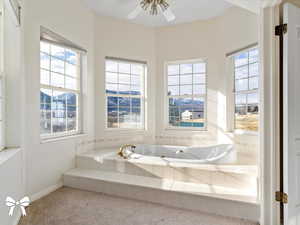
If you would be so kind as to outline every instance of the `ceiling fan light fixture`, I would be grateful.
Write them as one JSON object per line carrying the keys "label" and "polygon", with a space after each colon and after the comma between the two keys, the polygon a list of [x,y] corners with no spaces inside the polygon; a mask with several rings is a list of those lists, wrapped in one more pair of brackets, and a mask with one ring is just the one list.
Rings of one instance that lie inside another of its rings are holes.
{"label": "ceiling fan light fixture", "polygon": [[128,19],[135,19],[140,13],[143,10],[147,12],[151,15],[156,16],[160,12],[162,13],[168,22],[175,20],[175,16],[171,10],[170,7],[169,2],[168,4],[167,0],[141,0],[140,2],[134,10],[128,15]]}
{"label": "ceiling fan light fixture", "polygon": [[144,0],[140,2],[141,8],[143,8],[147,12],[150,6],[149,14],[150,12],[150,15],[158,15],[159,9],[159,7],[164,11],[168,9],[169,7],[169,5],[166,0]]}

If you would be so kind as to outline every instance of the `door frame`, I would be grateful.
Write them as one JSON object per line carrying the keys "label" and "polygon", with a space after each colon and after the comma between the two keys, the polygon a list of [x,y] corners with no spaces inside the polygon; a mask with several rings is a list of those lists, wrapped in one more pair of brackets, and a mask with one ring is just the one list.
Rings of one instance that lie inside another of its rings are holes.
{"label": "door frame", "polygon": [[282,0],[276,0],[272,1],[268,1],[265,5],[261,5],[260,14],[260,39],[259,37],[262,64],[261,65],[261,70],[262,78],[260,84],[262,88],[261,95],[261,114],[260,125],[261,129],[260,142],[260,186],[261,212],[260,225],[275,225],[280,224],[280,204],[277,203],[275,199],[275,192],[279,190],[280,186],[280,70],[279,66],[280,62],[280,57],[279,38],[275,36],[275,26],[279,25],[280,21],[280,9],[282,4]]}

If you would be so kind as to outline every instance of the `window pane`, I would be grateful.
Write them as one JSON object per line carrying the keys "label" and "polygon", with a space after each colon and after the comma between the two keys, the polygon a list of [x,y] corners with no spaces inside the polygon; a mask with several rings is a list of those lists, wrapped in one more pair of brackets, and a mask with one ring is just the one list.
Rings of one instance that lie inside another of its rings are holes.
{"label": "window pane", "polygon": [[51,71],[59,73],[64,74],[65,70],[64,72],[64,61],[51,57]]}
{"label": "window pane", "polygon": [[66,94],[67,104],[67,129],[68,131],[72,131],[77,130],[77,95],[73,93],[68,93]]}
{"label": "window pane", "polygon": [[131,98],[131,103],[132,107],[141,107],[141,99],[139,98]]}
{"label": "window pane", "polygon": [[64,64],[66,65],[66,71],[65,73],[70,76],[77,77],[77,66],[69,63]]}
{"label": "window pane", "polygon": [[68,77],[66,77],[66,79],[65,88],[74,90],[78,90],[79,88],[78,80],[74,78]]}
{"label": "window pane", "polygon": [[179,65],[168,65],[168,75],[179,75]]}
{"label": "window pane", "polygon": [[41,68],[45,69],[50,70],[50,56],[46,54],[42,53],[40,53],[40,64]]}
{"label": "window pane", "polygon": [[258,93],[250,93],[252,94],[248,94],[248,104],[258,104],[259,100],[258,97]]}
{"label": "window pane", "polygon": [[240,54],[236,56],[235,57],[235,67],[237,67],[248,64],[248,52],[245,52]]}
{"label": "window pane", "polygon": [[242,79],[240,80],[236,80],[235,85],[235,91],[243,91],[248,90],[248,79]]}
{"label": "window pane", "polygon": [[[107,118],[107,127],[110,128],[118,128],[118,117],[116,116],[110,116],[111,112],[109,111],[109,114]],[[117,112],[117,110],[116,108],[115,111],[112,112]],[[113,109],[109,109],[107,110],[112,110]]]}
{"label": "window pane", "polygon": [[113,83],[117,84],[118,82],[118,75],[119,74],[115,73],[106,72],[106,82],[109,83]]}
{"label": "window pane", "polygon": [[251,63],[258,62],[259,52],[258,54],[258,49],[257,48],[252,50],[249,52],[249,63]]}
{"label": "window pane", "polygon": [[69,50],[66,49],[65,53],[66,59],[67,62],[72,64],[76,65],[78,64],[78,60],[77,53],[73,51]]}
{"label": "window pane", "polygon": [[175,126],[176,127],[180,126],[180,118],[178,117],[169,117],[169,122],[170,126]]}
{"label": "window pane", "polygon": [[51,84],[52,86],[64,88],[64,76],[60,74],[56,73],[51,73]]}
{"label": "window pane", "polygon": [[51,45],[51,56],[56,57],[54,58],[58,58],[62,60],[65,60],[65,49],[61,47],[53,45]]}
{"label": "window pane", "polygon": [[168,94],[169,96],[174,95],[179,95],[179,86],[168,86]]}
{"label": "window pane", "polygon": [[50,85],[50,72],[46,70],[43,70],[43,68],[40,72],[40,83],[46,85]]}
{"label": "window pane", "polygon": [[[108,107],[107,109],[108,117],[114,118],[113,117],[118,119],[118,107]],[[111,104],[113,103],[108,103]]]}
{"label": "window pane", "polygon": [[168,76],[168,85],[179,85],[179,76]]}
{"label": "window pane", "polygon": [[206,82],[206,75],[204,74],[194,74],[194,76],[193,83],[196,84],[205,84]]}
{"label": "window pane", "polygon": [[194,93],[192,94],[197,95],[205,95],[206,93],[206,86],[204,85],[194,85],[193,88],[194,88],[193,91]]}
{"label": "window pane", "polygon": [[180,74],[192,74],[193,72],[193,64],[181,64],[180,67]]}
{"label": "window pane", "polygon": [[193,64],[193,73],[206,73],[206,64],[204,63],[195,63],[197,64]]}
{"label": "window pane", "polygon": [[180,85],[192,85],[193,81],[193,76],[191,75],[181,75],[180,78]]}
{"label": "window pane", "polygon": [[[42,103],[41,101],[40,110],[40,130],[41,134],[50,134],[51,132],[51,103]],[[41,96],[44,96],[42,97],[43,99],[46,94],[41,91]],[[51,96],[48,96],[48,97],[50,100],[51,102]]]}
{"label": "window pane", "polygon": [[131,80],[130,75],[124,74],[119,74],[119,83],[124,84],[128,84],[129,86],[130,82],[130,78]]}
{"label": "window pane", "polygon": [[126,63],[119,63],[119,73],[125,73],[130,74],[130,64]]}
{"label": "window pane", "polygon": [[57,91],[53,91],[53,96],[51,108],[52,108],[52,128],[54,133],[59,132],[65,132],[66,130],[66,93]]}
{"label": "window pane", "polygon": [[119,108],[119,127],[122,128],[135,128],[136,124],[134,123],[132,123],[131,113],[130,112],[130,108],[125,108],[121,107],[123,108]]}
{"label": "window pane", "polygon": [[132,64],[131,67],[131,73],[135,75],[142,75],[144,71],[144,66],[136,64]]}
{"label": "window pane", "polygon": [[253,77],[249,79],[249,89],[251,90],[258,89],[259,86],[258,81],[259,83],[258,78],[259,77]]}
{"label": "window pane", "polygon": [[50,45],[48,43],[44,42],[40,42],[40,50],[45,53],[50,54]]}
{"label": "window pane", "polygon": [[118,92],[118,84],[113,84],[107,83],[106,86],[106,93],[115,94],[119,93]]}
{"label": "window pane", "polygon": [[259,72],[259,64],[257,63],[253,63],[255,64],[250,64],[249,67],[249,74],[250,78],[252,76],[258,76]]}
{"label": "window pane", "polygon": [[180,95],[190,95],[194,94],[192,93],[193,91],[192,90],[193,88],[192,87],[194,86],[190,85],[182,85],[184,86],[180,86]]}
{"label": "window pane", "polygon": [[247,102],[247,94],[236,94],[236,100],[235,100],[237,105],[246,104]]}
{"label": "window pane", "polygon": [[135,126],[137,128],[142,128],[141,119],[141,108],[132,108],[132,117],[131,115],[132,122]]}
{"label": "window pane", "polygon": [[237,105],[236,108],[236,112],[235,123],[236,129],[240,129],[252,131],[258,131],[259,118],[258,115],[258,106],[256,105],[248,106],[248,108],[247,109],[246,105]]}
{"label": "window pane", "polygon": [[118,97],[108,97],[107,100],[107,107],[110,108],[117,108],[118,106]]}
{"label": "window pane", "polygon": [[249,78],[248,77],[248,65],[240,67],[235,70],[235,79]]}
{"label": "window pane", "polygon": [[106,61],[106,71],[113,72],[118,72],[118,63],[113,61]]}
{"label": "window pane", "polygon": [[130,98],[126,98],[120,97],[118,98],[119,104],[120,109],[121,107],[130,108],[130,102],[131,102]]}
{"label": "window pane", "polygon": [[169,107],[169,116],[178,117],[179,117],[180,113],[180,111],[179,107]]}
{"label": "window pane", "polygon": [[131,93],[131,89],[130,85],[119,84],[119,94],[125,94],[129,95]]}
{"label": "window pane", "polygon": [[169,106],[172,107],[179,107],[180,105],[180,103],[181,99],[179,98],[169,98]]}
{"label": "window pane", "polygon": [[131,84],[136,86],[140,86],[141,84],[141,80],[140,76],[138,76],[132,75],[131,78]]}
{"label": "window pane", "polygon": [[133,86],[135,85],[131,86],[131,95],[141,95],[141,87],[139,86]]}

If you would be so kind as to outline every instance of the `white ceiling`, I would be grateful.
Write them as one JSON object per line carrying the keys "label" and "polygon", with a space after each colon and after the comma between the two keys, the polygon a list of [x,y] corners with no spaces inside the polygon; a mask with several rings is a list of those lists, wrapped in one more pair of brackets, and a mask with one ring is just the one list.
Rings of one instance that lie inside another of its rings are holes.
{"label": "white ceiling", "polygon": [[[132,20],[132,22],[149,26],[166,26],[171,24],[175,24],[189,22],[197,20],[203,20],[215,17],[222,14],[224,11],[233,5],[224,0],[168,0],[171,9],[176,16],[176,20],[170,23],[167,22],[161,14],[154,16],[149,16],[146,12],[142,12],[136,19]],[[141,0],[82,0],[86,5],[100,15],[115,17],[121,19],[127,19],[128,14],[135,9],[137,5]]]}

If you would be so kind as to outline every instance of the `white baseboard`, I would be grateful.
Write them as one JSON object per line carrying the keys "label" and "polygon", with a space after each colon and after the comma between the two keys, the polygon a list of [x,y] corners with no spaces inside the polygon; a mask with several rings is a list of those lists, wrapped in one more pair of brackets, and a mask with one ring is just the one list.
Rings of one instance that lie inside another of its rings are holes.
{"label": "white baseboard", "polygon": [[31,195],[30,199],[32,203],[33,202],[55,191],[63,186],[63,182],[60,182],[54,185],[50,186],[47,188],[39,192],[32,195]]}

